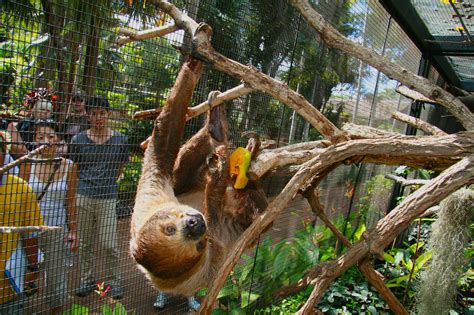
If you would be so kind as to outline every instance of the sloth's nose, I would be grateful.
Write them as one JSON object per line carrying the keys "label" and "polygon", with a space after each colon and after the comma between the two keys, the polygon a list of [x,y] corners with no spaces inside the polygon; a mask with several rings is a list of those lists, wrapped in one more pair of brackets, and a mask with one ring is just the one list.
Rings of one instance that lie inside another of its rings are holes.
{"label": "sloth's nose", "polygon": [[205,232],[206,230],[206,226],[203,217],[200,215],[193,215],[186,219],[185,224],[186,235],[187,237],[195,240],[200,238]]}

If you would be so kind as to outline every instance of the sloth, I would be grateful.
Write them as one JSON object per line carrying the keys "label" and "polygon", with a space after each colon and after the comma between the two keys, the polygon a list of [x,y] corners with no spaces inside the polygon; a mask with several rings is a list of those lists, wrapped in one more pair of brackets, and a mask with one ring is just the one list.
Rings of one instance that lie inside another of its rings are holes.
{"label": "sloth", "polygon": [[173,102],[168,100],[155,124],[151,140],[145,153],[142,175],[139,182],[131,227],[130,252],[140,268],[157,288],[161,291],[190,297],[203,287],[209,286],[217,273],[229,250],[241,234],[268,205],[264,193],[250,181],[245,189],[237,190],[233,188],[228,169],[228,127],[224,105],[216,106],[208,113],[203,128],[181,147],[180,146],[186,120],[186,108],[192,94],[192,84],[186,83],[195,79],[188,72],[199,62],[191,58],[182,67],[173,90],[186,100]]}

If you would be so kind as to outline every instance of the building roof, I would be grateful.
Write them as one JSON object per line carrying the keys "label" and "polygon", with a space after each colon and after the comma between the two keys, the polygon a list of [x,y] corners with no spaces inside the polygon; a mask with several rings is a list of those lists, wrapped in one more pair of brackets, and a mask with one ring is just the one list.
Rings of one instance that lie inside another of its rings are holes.
{"label": "building roof", "polygon": [[379,0],[386,9],[399,24],[420,50],[424,58],[430,61],[437,70],[449,84],[474,93],[474,0]]}

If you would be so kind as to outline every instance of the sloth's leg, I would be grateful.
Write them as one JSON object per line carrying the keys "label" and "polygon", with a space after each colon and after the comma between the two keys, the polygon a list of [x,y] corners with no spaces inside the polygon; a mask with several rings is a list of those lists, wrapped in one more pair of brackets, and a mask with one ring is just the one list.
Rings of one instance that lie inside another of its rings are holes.
{"label": "sloth's leg", "polygon": [[209,158],[208,163],[208,171],[206,183],[204,213],[210,223],[209,227],[217,227],[221,217],[223,214],[223,209],[225,200],[225,196],[229,176],[227,158],[228,153],[226,145],[219,145],[214,152]]}
{"label": "sloth's leg", "polygon": [[205,183],[206,159],[213,153],[215,148],[219,145],[223,145],[227,146],[228,140],[228,127],[224,104],[213,109],[208,113],[205,124],[202,129],[184,144],[181,148],[174,167],[173,176],[173,186],[176,195],[185,193],[192,189],[204,189]]}

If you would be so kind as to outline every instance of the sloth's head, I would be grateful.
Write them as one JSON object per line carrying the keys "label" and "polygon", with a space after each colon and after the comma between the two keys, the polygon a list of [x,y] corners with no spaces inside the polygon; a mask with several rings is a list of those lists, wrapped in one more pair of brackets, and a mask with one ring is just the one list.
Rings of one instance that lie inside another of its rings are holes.
{"label": "sloth's head", "polygon": [[138,234],[137,242],[132,250],[132,254],[137,262],[149,271],[154,276],[163,279],[182,278],[194,273],[201,266],[204,261],[207,244],[207,229],[206,222],[202,214],[198,211],[188,206],[175,204],[166,209],[161,209],[154,214],[144,225],[140,230]]}

